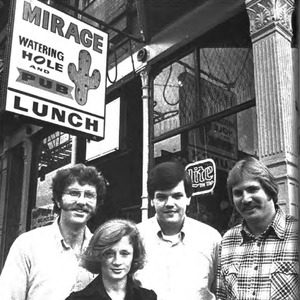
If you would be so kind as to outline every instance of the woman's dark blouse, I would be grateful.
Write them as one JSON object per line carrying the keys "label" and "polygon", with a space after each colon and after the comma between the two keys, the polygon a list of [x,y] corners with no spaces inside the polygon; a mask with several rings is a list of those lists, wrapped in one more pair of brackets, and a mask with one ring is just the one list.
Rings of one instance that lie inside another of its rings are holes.
{"label": "woman's dark blouse", "polygon": [[[101,275],[99,275],[87,286],[82,291],[72,292],[66,300],[81,300],[79,299],[86,300],[111,300],[104,287],[102,280]],[[149,290],[138,286],[128,277],[127,290],[125,300],[156,300],[157,296],[153,290]]]}

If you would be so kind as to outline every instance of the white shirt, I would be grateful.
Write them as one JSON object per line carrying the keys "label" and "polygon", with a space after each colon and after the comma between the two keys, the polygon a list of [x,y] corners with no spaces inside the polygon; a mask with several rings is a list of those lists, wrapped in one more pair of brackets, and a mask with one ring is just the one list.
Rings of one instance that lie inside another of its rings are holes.
{"label": "white shirt", "polygon": [[[0,300],[64,300],[71,292],[83,289],[88,283],[92,281],[95,275],[80,267],[74,251],[64,240],[61,234],[56,220],[53,224],[27,232],[19,236],[12,245],[10,250],[0,277]],[[90,239],[92,235],[86,226],[83,247],[87,247]]]}
{"label": "white shirt", "polygon": [[135,279],[139,280],[143,287],[154,290],[158,296],[158,300],[208,300],[215,299],[215,281],[216,277],[218,252],[221,236],[217,230],[205,224],[188,217],[185,218],[184,225],[181,231],[181,238],[175,243],[163,239],[162,233],[156,218],[156,216],[138,225],[138,228],[144,241],[146,252],[146,263],[144,268],[135,274]]}

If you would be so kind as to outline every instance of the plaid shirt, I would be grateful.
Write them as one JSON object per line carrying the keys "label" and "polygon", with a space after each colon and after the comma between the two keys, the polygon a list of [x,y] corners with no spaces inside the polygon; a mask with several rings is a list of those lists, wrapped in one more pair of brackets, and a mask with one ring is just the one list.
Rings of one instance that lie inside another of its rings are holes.
{"label": "plaid shirt", "polygon": [[265,232],[258,237],[254,237],[247,229],[245,222],[229,230],[224,236],[221,245],[217,281],[217,299],[244,300],[273,300],[277,299],[284,300],[298,300],[299,281],[298,250],[298,221],[293,217],[285,214],[282,210],[278,208],[273,222],[268,227]]}

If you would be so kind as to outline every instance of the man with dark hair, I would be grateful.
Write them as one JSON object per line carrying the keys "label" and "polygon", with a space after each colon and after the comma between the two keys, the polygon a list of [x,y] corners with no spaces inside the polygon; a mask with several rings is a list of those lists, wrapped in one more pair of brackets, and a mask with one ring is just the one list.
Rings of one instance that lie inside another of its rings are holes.
{"label": "man with dark hair", "polygon": [[242,224],[235,226],[225,234],[221,243],[217,285],[217,299],[237,299],[241,300],[256,299],[260,300],[279,299],[285,299],[294,300],[298,299],[299,278],[298,273],[298,251],[297,220],[293,217],[284,213],[277,204],[278,198],[278,187],[274,177],[266,166],[252,156],[238,162],[229,173],[227,181],[228,193],[236,209],[243,218]]}
{"label": "man with dark hair", "polygon": [[53,201],[59,216],[51,225],[35,229],[19,236],[12,245],[0,277],[0,300],[61,300],[66,298],[71,292],[83,289],[95,276],[80,266],[79,261],[82,251],[88,244],[92,235],[86,225],[87,222],[96,211],[98,205],[103,199],[106,189],[106,184],[105,180],[95,167],[80,164],[67,168],[58,170],[52,181]]}
{"label": "man with dark hair", "polygon": [[156,215],[145,222],[138,224],[138,228],[144,241],[146,252],[146,263],[143,269],[138,271],[135,276],[136,280],[140,281],[143,287],[154,290],[158,296],[158,300],[206,300],[215,299],[215,279],[217,267],[218,248],[221,238],[217,230],[205,224],[186,216],[186,209],[190,202],[192,194],[192,181],[182,165],[174,162],[166,162],[158,165],[150,171],[148,179],[148,194],[151,201],[151,205],[155,207]]}

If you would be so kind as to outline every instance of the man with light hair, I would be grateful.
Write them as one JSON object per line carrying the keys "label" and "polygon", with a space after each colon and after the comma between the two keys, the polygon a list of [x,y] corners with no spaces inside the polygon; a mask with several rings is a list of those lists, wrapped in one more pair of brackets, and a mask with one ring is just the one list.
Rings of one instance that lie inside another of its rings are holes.
{"label": "man with light hair", "polygon": [[217,285],[217,299],[221,300],[230,299],[246,300],[251,299],[261,300],[282,299],[297,300],[299,296],[298,234],[298,223],[295,218],[284,213],[278,205],[278,186],[274,177],[266,166],[253,157],[248,157],[236,163],[229,173],[227,181],[227,185],[229,196],[243,220],[241,224],[234,227],[225,233],[221,243]]}

